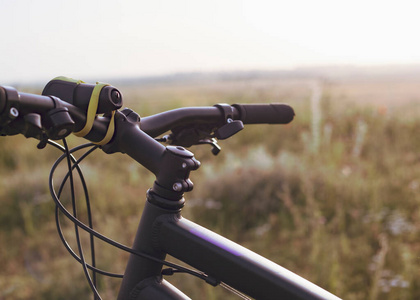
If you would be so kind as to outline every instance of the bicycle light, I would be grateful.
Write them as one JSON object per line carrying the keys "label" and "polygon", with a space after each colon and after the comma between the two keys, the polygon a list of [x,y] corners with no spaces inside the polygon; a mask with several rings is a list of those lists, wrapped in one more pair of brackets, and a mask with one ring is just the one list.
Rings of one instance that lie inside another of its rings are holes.
{"label": "bicycle light", "polygon": [[[95,84],[89,84],[66,77],[57,77],[50,81],[45,87],[41,95],[55,96],[85,111],[87,111],[89,103]],[[122,107],[122,95],[119,90],[111,86],[104,86],[100,92],[98,106],[96,114],[109,113]]]}

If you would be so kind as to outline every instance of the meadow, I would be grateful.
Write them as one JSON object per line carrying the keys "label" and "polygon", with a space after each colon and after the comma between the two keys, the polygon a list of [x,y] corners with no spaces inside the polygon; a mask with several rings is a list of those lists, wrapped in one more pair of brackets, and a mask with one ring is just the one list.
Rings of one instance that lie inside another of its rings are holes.
{"label": "meadow", "polygon": [[[415,77],[377,76],[336,78],[332,76],[319,78],[272,76],[172,82],[149,82],[136,85],[121,83],[120,89],[124,95],[124,103],[144,116],[184,106],[212,105],[218,103],[257,103],[274,102],[289,103],[296,111],[295,121],[288,125],[250,125],[229,140],[221,141],[222,152],[215,158],[207,145],[190,148],[203,165],[190,176],[196,188],[187,195],[184,216],[249,248],[345,299],[420,299],[420,143],[420,88]],[[1,137],[0,148],[0,278],[0,299],[92,299],[91,294],[81,268],[69,254],[59,240],[54,221],[55,206],[49,194],[47,182],[50,166],[60,154],[51,147],[41,150],[36,149],[37,141],[19,136]],[[94,224],[98,231],[125,244],[130,245],[138,223],[147,190],[153,182],[153,175],[121,153],[108,155],[98,150],[82,164],[92,201]],[[239,299],[219,287],[214,289],[187,275],[176,275],[168,279],[194,299]],[[127,254],[97,241],[97,262],[101,268],[119,273],[123,272]],[[99,290],[104,299],[115,299],[120,283],[118,279],[99,277]],[[74,227],[63,219],[63,230],[75,250]],[[80,138],[70,137],[69,142],[73,147],[84,142]],[[33,88],[25,88],[32,93],[38,90]]]}

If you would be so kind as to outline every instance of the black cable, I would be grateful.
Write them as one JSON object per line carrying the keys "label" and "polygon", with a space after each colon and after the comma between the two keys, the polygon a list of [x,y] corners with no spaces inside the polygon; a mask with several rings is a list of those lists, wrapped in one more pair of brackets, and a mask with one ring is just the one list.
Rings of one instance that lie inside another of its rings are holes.
{"label": "black cable", "polygon": [[[50,172],[49,181],[49,185],[50,193],[52,197],[58,208],[65,216],[77,226],[91,234],[96,237],[104,241],[113,246],[125,251],[148,259],[162,264],[171,267],[180,271],[197,277],[206,281],[207,281],[209,277],[206,274],[198,272],[170,262],[162,260],[138,251],[117,242],[101,234],[93,229],[89,227],[85,224],[72,215],[62,204],[59,199],[55,191],[53,184],[53,177],[54,173],[58,166],[61,162],[67,155],[65,153],[57,159],[52,168]],[[90,144],[87,144],[76,147],[68,152],[71,153],[79,150],[85,147]],[[107,272],[94,268],[91,265],[91,269],[96,271],[99,273],[107,273]],[[73,256],[81,263],[84,261],[80,258],[73,252]],[[113,277],[120,277],[116,274],[112,274]],[[85,264],[86,268],[88,267],[88,264]],[[70,170],[74,168],[75,167],[71,167]]]}
{"label": "black cable", "polygon": [[[98,299],[101,300],[99,293],[96,288],[96,275],[95,278],[95,283],[92,279],[87,268],[79,233],[79,227],[74,223],[75,228],[75,232],[77,245],[81,262],[85,276],[94,295],[94,300]],[[67,159],[67,163],[69,175],[70,182],[71,200],[73,212],[73,216],[77,219],[77,211],[75,197],[74,183],[70,153],[67,143],[65,138],[62,139],[65,150],[65,154]],[[92,273],[95,274],[95,272]]]}
{"label": "black cable", "polygon": [[[89,143],[90,144],[85,144],[71,150],[70,152],[74,152],[82,149],[88,147],[92,147],[77,160],[71,155],[70,155],[73,162],[72,170],[76,168],[80,178],[87,201],[87,206],[90,207],[89,203],[89,199],[86,182],[83,175],[79,165],[82,160],[99,147],[95,144]],[[61,226],[59,219],[59,208],[57,205],[55,212],[56,218],[56,224],[60,238],[63,244],[66,248],[69,253],[80,263],[82,263],[80,259],[77,255],[72,249],[67,242],[62,231]],[[92,265],[86,264],[88,268],[95,272],[105,276],[111,277],[122,278],[123,276],[122,274],[118,274],[105,271],[95,267],[94,262],[92,262]],[[58,197],[60,197],[62,191],[67,180],[69,176],[68,172],[63,179],[61,183],[60,188],[58,192]],[[48,141],[49,144],[64,152],[65,148],[59,144],[52,141]],[[90,223],[88,227],[93,228]],[[94,235],[90,234],[91,238]],[[91,219],[90,217],[87,218]]]}
{"label": "black cable", "polygon": [[[79,163],[81,161],[100,146],[90,143],[82,145],[78,150],[82,149],[86,147],[91,147],[91,149],[84,153],[77,162],[73,155],[70,155],[70,157],[73,162],[72,170],[76,168],[83,187],[86,202],[89,228],[93,228],[93,221],[91,211],[90,200],[86,183],[82,172],[80,168]],[[96,264],[94,240],[94,236],[90,233],[91,256],[92,261],[92,265],[87,264],[88,268],[93,271],[93,281],[96,286],[96,272],[105,275],[113,277],[122,277],[122,275],[110,273],[96,268]],[[56,219],[56,225],[61,241],[68,251],[80,264],[81,262],[80,258],[74,252],[69,245],[66,240],[62,231],[59,219],[59,210],[57,206],[56,207],[55,213]],[[51,145],[55,147],[65,153],[65,148],[59,144],[50,140],[46,141]],[[62,181],[58,194],[59,198],[70,173],[68,172]]]}

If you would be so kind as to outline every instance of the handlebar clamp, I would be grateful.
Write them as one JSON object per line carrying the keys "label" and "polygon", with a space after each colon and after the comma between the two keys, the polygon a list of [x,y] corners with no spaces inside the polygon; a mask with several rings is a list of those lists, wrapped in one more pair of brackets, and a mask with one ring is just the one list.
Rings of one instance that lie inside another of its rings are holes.
{"label": "handlebar clamp", "polygon": [[73,132],[75,123],[72,119],[68,110],[66,107],[59,107],[51,110],[47,113],[46,123],[47,131],[47,135],[50,139],[57,140],[64,138]]}
{"label": "handlebar clamp", "polygon": [[165,167],[156,176],[156,180],[153,187],[153,191],[163,197],[168,199],[179,200],[182,196],[184,192],[190,192],[193,188],[193,183],[189,178],[190,172],[198,169],[200,165],[199,161],[195,159],[193,153],[180,146],[167,146],[162,158],[162,163]]}
{"label": "handlebar clamp", "polygon": [[224,121],[224,125],[218,128],[215,132],[216,139],[217,138],[222,140],[228,138],[242,130],[244,127],[243,122],[240,120],[234,120],[233,117],[234,112],[232,106],[228,104],[215,104],[217,105],[213,105],[218,108],[222,113]]}

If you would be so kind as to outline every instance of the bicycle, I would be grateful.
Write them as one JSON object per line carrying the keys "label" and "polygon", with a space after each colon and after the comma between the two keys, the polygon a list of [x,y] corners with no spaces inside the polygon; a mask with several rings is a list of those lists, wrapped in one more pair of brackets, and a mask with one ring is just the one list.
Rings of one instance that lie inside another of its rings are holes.
{"label": "bicycle", "polygon": [[[246,299],[245,294],[256,299],[340,299],[308,281],[253,252],[229,240],[182,217],[181,212],[185,204],[184,194],[194,189],[188,174],[199,168],[200,163],[186,147],[201,144],[210,144],[215,155],[221,150],[216,141],[229,138],[244,128],[244,124],[287,124],[294,119],[294,110],[286,104],[217,104],[211,107],[195,107],[181,108],[142,118],[133,110],[126,108],[122,109],[122,95],[118,89],[107,84],[90,84],[64,77],[57,77],[49,82],[40,95],[19,92],[12,87],[0,86],[0,135],[22,134],[39,140],[38,149],[50,144],[64,153],[52,167],[49,180],[51,195],[56,204],[56,222],[60,238],[71,255],[81,264],[95,299],[101,299],[96,287],[96,274],[123,278],[118,299],[190,299],[162,277],[183,271],[199,278],[214,286],[221,284]],[[132,247],[127,247],[104,236],[93,229],[87,187],[79,164],[98,147],[108,154],[118,152],[125,153],[156,176],[153,186],[147,191],[146,202]],[[96,268],[94,242],[95,237],[131,253],[123,276]],[[74,191],[74,171],[78,174],[82,182],[88,209],[88,224],[82,223],[77,216]],[[60,227],[59,210],[74,223],[78,254],[68,245]],[[92,263],[87,263],[80,242],[79,229],[87,231],[90,235]],[[54,173],[61,161],[66,161],[68,170],[57,193],[53,181]],[[71,185],[72,213],[61,203],[60,197],[67,180]],[[70,150],[65,138],[72,133],[92,142]],[[198,270],[189,269],[164,260],[167,253]],[[73,152],[92,147],[77,160],[72,156]],[[170,130],[171,134],[158,138]],[[63,146],[55,142],[62,139]],[[163,142],[170,144],[164,147]]]}

